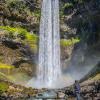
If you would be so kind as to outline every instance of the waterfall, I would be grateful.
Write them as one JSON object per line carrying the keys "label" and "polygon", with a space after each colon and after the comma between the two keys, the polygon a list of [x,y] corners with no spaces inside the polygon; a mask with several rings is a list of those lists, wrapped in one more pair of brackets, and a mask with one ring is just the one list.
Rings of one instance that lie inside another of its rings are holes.
{"label": "waterfall", "polygon": [[[61,76],[60,59],[60,42],[59,25],[59,0],[43,0],[42,2],[41,17],[40,24],[40,28],[39,45],[39,63],[37,67],[37,78],[36,80],[32,79],[28,84],[30,86],[40,88],[53,88],[57,87],[57,83]],[[35,80],[35,84],[34,82]]]}
{"label": "waterfall", "polygon": [[61,75],[60,62],[60,43],[59,26],[59,0],[43,0],[42,7],[41,15],[40,28],[40,32],[39,49],[39,65],[37,71],[37,77],[39,81],[43,83],[47,86],[52,86],[53,82],[57,80]]}

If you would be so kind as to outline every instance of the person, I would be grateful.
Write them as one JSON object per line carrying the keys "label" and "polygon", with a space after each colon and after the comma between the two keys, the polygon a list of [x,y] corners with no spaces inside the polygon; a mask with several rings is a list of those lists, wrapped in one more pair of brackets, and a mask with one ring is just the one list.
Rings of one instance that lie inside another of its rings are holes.
{"label": "person", "polygon": [[74,90],[77,100],[81,100],[80,94],[81,90],[79,82],[76,80],[75,79]]}
{"label": "person", "polygon": [[96,81],[94,85],[95,89],[95,92],[98,93],[100,92],[100,81]]}

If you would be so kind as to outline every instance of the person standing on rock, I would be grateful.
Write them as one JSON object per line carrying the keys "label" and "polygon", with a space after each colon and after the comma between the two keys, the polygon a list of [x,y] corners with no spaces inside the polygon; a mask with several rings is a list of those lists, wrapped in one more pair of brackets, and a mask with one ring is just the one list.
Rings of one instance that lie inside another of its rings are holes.
{"label": "person standing on rock", "polygon": [[80,94],[81,90],[79,82],[76,80],[75,79],[74,90],[77,100],[81,100]]}

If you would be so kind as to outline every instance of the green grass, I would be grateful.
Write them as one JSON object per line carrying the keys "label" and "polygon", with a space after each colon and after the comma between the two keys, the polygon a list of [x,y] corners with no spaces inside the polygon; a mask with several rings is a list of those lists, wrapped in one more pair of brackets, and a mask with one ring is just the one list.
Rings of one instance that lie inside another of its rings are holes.
{"label": "green grass", "polygon": [[0,83],[0,91],[4,91],[2,92],[7,91],[8,87],[7,83],[1,82]]}
{"label": "green grass", "polygon": [[64,47],[74,45],[74,44],[79,42],[80,40],[77,38],[74,38],[70,39],[61,39],[60,43],[62,47]]}
{"label": "green grass", "polygon": [[37,48],[38,36],[33,33],[28,32],[27,30],[20,27],[16,27],[4,26],[0,26],[0,30],[5,30],[6,31],[5,34],[7,38],[17,40],[15,41],[20,42],[26,45],[29,45],[34,52],[38,51],[37,50]]}
{"label": "green grass", "polygon": [[37,37],[37,35],[33,34],[32,34],[25,29],[24,29],[20,27],[16,27],[4,26],[0,26],[0,29],[8,31],[8,32],[13,34],[13,36],[19,35],[20,36],[25,36],[26,38],[27,39],[31,39],[27,37]]}
{"label": "green grass", "polygon": [[1,63],[0,64],[0,69],[11,69],[15,67],[13,66]]}

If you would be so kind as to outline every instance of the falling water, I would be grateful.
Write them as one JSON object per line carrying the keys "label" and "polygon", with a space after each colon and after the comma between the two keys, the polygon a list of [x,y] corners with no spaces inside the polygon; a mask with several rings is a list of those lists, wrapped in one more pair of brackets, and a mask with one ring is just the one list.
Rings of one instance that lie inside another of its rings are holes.
{"label": "falling water", "polygon": [[32,87],[39,88],[58,88],[66,86],[66,82],[64,81],[67,81],[68,79],[67,77],[67,80],[64,78],[66,77],[62,75],[60,65],[60,42],[59,25],[59,0],[43,0],[42,4],[41,17],[40,26],[40,30],[39,47],[39,64],[37,68],[37,77],[36,79],[32,78],[28,83],[27,85]]}
{"label": "falling water", "polygon": [[61,76],[60,61],[60,46],[59,39],[60,41],[59,30],[59,0],[43,0],[42,7],[41,17],[40,28],[40,33],[39,50],[39,66],[37,70],[37,76],[38,80],[42,83],[47,87],[48,87],[52,86],[57,79]]}

